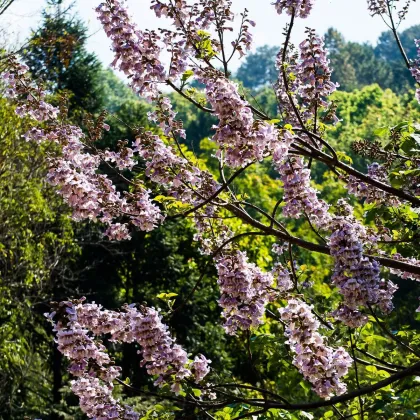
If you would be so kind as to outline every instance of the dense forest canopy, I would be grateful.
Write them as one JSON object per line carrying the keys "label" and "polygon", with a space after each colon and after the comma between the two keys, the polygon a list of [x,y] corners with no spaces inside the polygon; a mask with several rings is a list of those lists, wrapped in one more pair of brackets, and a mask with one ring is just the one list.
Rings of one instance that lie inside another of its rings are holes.
{"label": "dense forest canopy", "polygon": [[[71,7],[65,9],[61,0],[48,0],[41,22],[17,57],[5,48],[1,60],[4,84],[0,101],[0,300],[0,419],[65,419],[227,419],[394,419],[417,418],[420,412],[420,315],[418,311],[420,292],[419,210],[420,206],[420,44],[420,24],[398,32],[397,25],[410,11],[410,2],[368,1],[367,13],[385,20],[391,29],[381,34],[376,45],[346,41],[337,29],[330,28],[322,39],[309,28],[301,45],[289,44],[295,19],[303,19],[317,6],[314,0],[276,0],[274,10],[291,18],[280,47],[263,46],[250,53],[254,23],[237,1],[201,0],[192,8],[189,2],[150,1],[155,14],[165,20],[165,28],[157,32],[136,28],[122,2],[109,0],[98,6],[97,14],[113,46],[116,67],[128,75],[129,87],[85,48],[89,30]],[[240,68],[231,74],[227,51],[243,56]],[[239,33],[231,45],[223,39],[232,27]],[[162,52],[170,49],[171,63],[160,62]],[[10,2],[0,2],[0,16]]]}

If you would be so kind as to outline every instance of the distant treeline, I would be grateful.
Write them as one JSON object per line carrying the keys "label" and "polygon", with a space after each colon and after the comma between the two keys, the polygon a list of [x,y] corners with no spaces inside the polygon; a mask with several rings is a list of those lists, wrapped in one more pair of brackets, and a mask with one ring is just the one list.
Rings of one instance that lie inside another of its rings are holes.
{"label": "distant treeline", "polygon": [[[351,91],[375,83],[384,89],[389,88],[398,93],[404,93],[413,88],[414,81],[401,58],[401,54],[390,31],[381,33],[376,45],[346,41],[343,35],[331,27],[325,35],[325,43],[330,53],[331,66],[334,70],[332,79],[340,84],[340,90]],[[265,85],[272,84],[277,78],[277,72],[275,66],[275,59],[280,47],[273,47],[267,45],[257,48],[255,53],[249,55],[238,70],[236,75],[246,88],[257,89]],[[420,25],[415,25],[400,33],[400,38],[409,59],[413,59],[417,56],[414,40],[420,38]]]}

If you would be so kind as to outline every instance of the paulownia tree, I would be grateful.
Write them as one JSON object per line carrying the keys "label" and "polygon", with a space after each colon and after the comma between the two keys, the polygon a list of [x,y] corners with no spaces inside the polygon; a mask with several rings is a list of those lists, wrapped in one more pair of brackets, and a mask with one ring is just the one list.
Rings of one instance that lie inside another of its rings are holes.
{"label": "paulownia tree", "polygon": [[[253,23],[246,10],[240,14],[237,36],[226,42],[236,23],[231,0],[151,0],[151,6],[157,17],[168,20],[170,29],[141,30],[131,21],[122,1],[106,0],[95,9],[115,52],[114,66],[126,74],[135,93],[153,103],[154,111],[147,115],[156,128],[153,132],[135,126],[136,142],[120,141],[116,150],[101,149],[96,145],[108,128],[105,112],[96,120],[86,119],[84,130],[67,122],[65,97],[58,108],[47,102],[48,92],[32,81],[25,65],[11,59],[10,69],[4,76],[9,96],[18,102],[17,115],[29,116],[40,123],[24,136],[31,142],[54,142],[61,145],[61,155],[51,157],[48,179],[72,208],[75,220],[90,219],[103,223],[110,240],[129,240],[132,228],[150,232],[168,219],[191,217],[195,223],[197,246],[213,260],[217,270],[221,310],[226,333],[244,339],[248,350],[244,355],[252,363],[252,334],[263,331],[272,335],[268,351],[275,352],[280,342],[286,345],[291,356],[289,369],[297,369],[319,397],[305,402],[294,400],[294,392],[275,387],[261,368],[253,385],[226,381],[210,369],[210,362],[203,354],[190,358],[186,350],[174,340],[164,320],[181,309],[200,287],[200,280],[188,296],[181,297],[164,316],[158,308],[128,304],[116,312],[79,298],[55,304],[49,316],[57,334],[58,349],[70,360],[69,371],[75,378],[70,387],[80,399],[80,407],[92,419],[138,419],[140,415],[113,396],[114,383],[169,402],[195,418],[291,417],[295,411],[307,412],[324,408],[325,417],[366,419],[378,411],[377,402],[391,392],[391,399],[417,386],[414,378],[420,370],[420,348],[415,334],[397,335],[387,324],[397,311],[392,303],[397,287],[389,278],[391,273],[407,282],[420,279],[420,261],[416,259],[416,234],[420,194],[419,126],[408,121],[381,131],[379,140],[354,142],[355,151],[371,160],[366,174],[353,168],[344,154],[334,149],[327,140],[328,127],[339,122],[329,96],[336,90],[323,41],[311,28],[297,48],[290,43],[295,20],[306,18],[315,6],[315,0],[278,0],[272,4],[277,13],[291,17],[277,59],[278,79],[274,87],[278,105],[278,116],[268,115],[250,102],[230,78],[229,64],[236,53],[242,56],[251,48]],[[213,141],[217,146],[218,175],[211,172],[180,143],[186,134],[166,94],[168,86],[215,120]],[[278,174],[282,197],[273,208],[264,209],[236,192],[235,183],[252,165],[270,162]],[[135,390],[120,378],[120,371],[102,342],[138,343],[143,365],[161,392]],[[332,299],[330,307],[319,312],[310,282],[301,280],[301,262],[309,252],[331,256],[331,282],[341,300]],[[398,24],[409,12],[410,1],[403,4],[389,0],[370,0],[367,5],[372,15],[380,15],[391,28],[403,59],[416,81],[420,84],[420,60],[409,61],[397,33]],[[328,168],[348,193],[334,202],[325,202],[311,183],[311,169],[314,162]],[[247,237],[274,237],[272,270],[266,270],[250,260],[240,241]],[[363,344],[363,332],[371,324],[390,348],[378,355],[370,353]],[[351,203],[367,204],[371,217],[358,218]],[[297,236],[290,229],[293,219],[300,221],[310,234]],[[380,370],[384,378],[371,382],[361,375]],[[114,182],[126,182],[129,188],[122,194]],[[404,355],[397,364],[392,348]],[[163,53],[169,53],[169,62],[163,61]],[[353,389],[347,387],[347,374]],[[420,88],[415,95],[420,102]]]}

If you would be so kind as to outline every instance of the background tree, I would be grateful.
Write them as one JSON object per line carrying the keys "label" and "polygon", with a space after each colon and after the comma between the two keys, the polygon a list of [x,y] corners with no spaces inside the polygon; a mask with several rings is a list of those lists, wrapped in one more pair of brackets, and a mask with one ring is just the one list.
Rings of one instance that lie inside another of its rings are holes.
{"label": "background tree", "polygon": [[102,109],[104,105],[104,96],[101,90],[101,83],[102,67],[96,56],[86,50],[87,29],[84,25],[76,16],[71,14],[73,5],[63,8],[63,0],[49,0],[47,8],[43,11],[43,18],[40,28],[33,32],[23,56],[34,77],[43,80],[48,83],[50,89],[59,94],[65,92],[69,94],[70,113],[76,113],[81,111],[94,113]]}
{"label": "background tree", "polygon": [[62,296],[73,292],[75,285],[73,274],[69,268],[70,262],[77,257],[78,250],[68,210],[50,186],[45,182],[47,170],[46,161],[48,155],[55,150],[48,146],[29,143],[21,136],[30,128],[30,123],[19,118],[3,97],[0,101],[1,130],[0,135],[0,204],[1,210],[0,227],[0,349],[2,356],[0,360],[0,417],[6,419],[20,417],[48,409],[54,401],[54,392],[58,391],[52,383],[51,364],[55,350],[43,316],[49,302],[56,296]]}
{"label": "background tree", "polygon": [[274,46],[263,45],[265,46],[258,47],[255,52],[247,56],[237,71],[236,76],[243,84],[245,88],[257,89],[267,85],[270,85],[277,81],[278,73],[275,66],[276,57],[280,48]]}

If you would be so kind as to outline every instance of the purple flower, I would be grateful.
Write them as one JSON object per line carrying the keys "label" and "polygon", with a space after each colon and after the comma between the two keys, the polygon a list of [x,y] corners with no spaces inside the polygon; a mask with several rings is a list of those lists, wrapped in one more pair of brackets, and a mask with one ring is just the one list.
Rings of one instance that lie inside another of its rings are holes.
{"label": "purple flower", "polygon": [[153,31],[141,31],[132,23],[126,10],[120,1],[116,0],[110,0],[99,5],[96,9],[98,16],[108,37],[112,42],[112,46],[115,56],[114,60],[112,64],[127,75],[130,79],[132,88],[142,96],[150,98],[155,98],[158,94],[158,87],[159,83],[164,82],[168,78],[163,65],[160,60],[160,54],[162,49],[158,44],[160,37]]}
{"label": "purple flower", "polygon": [[239,94],[237,84],[225,78],[220,72],[207,70],[199,72],[198,80],[206,86],[206,96],[219,120],[213,140],[219,145],[217,156],[225,161],[228,166],[235,167],[242,167],[253,161],[261,161],[279,142],[279,130],[272,125],[266,122],[254,120],[253,114],[247,102]]}
{"label": "purple flower", "polygon": [[206,358],[206,357],[202,355],[197,355],[199,356],[196,356],[192,364],[191,365],[191,371],[193,372],[194,378],[196,383],[200,383],[207,375],[210,371],[209,365],[212,361]]}
{"label": "purple flower", "polygon": [[30,99],[16,109],[21,117],[30,116],[41,122],[47,123],[42,129],[34,127],[24,135],[26,140],[38,143],[51,142],[58,143],[61,147],[61,154],[51,159],[47,179],[51,185],[57,187],[59,193],[73,210],[73,219],[78,220],[88,219],[93,220],[99,220],[109,226],[106,233],[112,239],[129,239],[128,225],[119,223],[115,221],[122,215],[128,216],[131,223],[142,230],[149,231],[154,229],[163,219],[159,208],[151,201],[150,192],[140,187],[134,192],[124,196],[120,193],[107,175],[100,173],[99,168],[102,161],[114,162],[119,169],[131,169],[134,165],[134,151],[126,146],[124,142],[120,142],[120,150],[116,152],[105,151],[92,154],[86,146],[87,138],[79,127],[73,126],[68,124],[58,123],[58,109],[40,99],[46,95],[40,88],[34,86],[26,74],[26,68],[13,62],[11,71],[3,76],[4,80],[14,89],[14,96],[20,104],[22,95]]}
{"label": "purple flower", "polygon": [[192,164],[186,159],[177,155],[172,147],[164,143],[162,139],[158,136],[150,132],[140,132],[133,145],[133,149],[146,161],[146,175],[154,182],[164,187],[169,195],[187,204],[196,205],[203,201],[203,198],[211,196],[219,187],[218,183],[214,180],[210,173],[202,170]]}
{"label": "purple flower", "polygon": [[[390,270],[392,274],[394,274],[398,276],[403,279],[409,279],[417,281],[420,281],[420,275],[402,271],[402,270],[391,268]],[[407,263],[416,266],[420,266],[420,260],[418,260],[412,257],[410,258],[404,258],[401,254],[397,253],[396,253],[392,255],[392,259],[399,261]]]}
{"label": "purple flower", "polygon": [[278,81],[276,85],[276,94],[279,107],[279,111],[286,123],[296,126],[305,123],[309,123],[309,129],[316,132],[318,121],[334,123],[338,122],[335,112],[327,98],[337,89],[338,85],[330,81],[332,72],[329,66],[329,61],[323,39],[315,34],[315,30],[307,28],[306,32],[307,38],[299,44],[299,52],[295,52],[292,48],[285,55],[282,48],[277,57],[276,66],[279,71]]}
{"label": "purple flower", "polygon": [[325,340],[318,331],[320,324],[313,314],[310,306],[298,299],[290,298],[285,308],[279,309],[282,321],[286,324],[285,334],[288,338],[288,342],[294,354],[293,364],[296,366],[306,379],[312,383],[314,391],[321,397],[327,399],[335,394],[340,395],[346,392],[346,384],[339,379],[348,373],[348,369],[352,362],[351,358],[343,348],[334,349],[325,344]]}
{"label": "purple flower", "polygon": [[314,4],[314,0],[277,0],[273,4],[276,9],[278,14],[285,12],[289,15],[295,14],[296,17],[304,18],[308,17]]}
{"label": "purple flower", "polygon": [[[417,48],[417,56],[416,60],[411,61],[411,67],[410,69],[413,76],[417,83],[420,84],[420,40],[415,40],[415,44]],[[416,90],[416,98],[420,104],[420,88]]]}
{"label": "purple flower", "polygon": [[338,288],[344,299],[344,306],[333,314],[348,326],[361,326],[367,322],[367,318],[358,312],[358,308],[377,304],[386,314],[393,310],[392,297],[397,288],[394,284],[380,278],[380,266],[378,262],[363,255],[363,245],[362,241],[366,234],[365,228],[352,217],[352,208],[344,200],[340,200],[338,204],[340,215],[335,216],[331,223],[330,250],[335,262],[334,273],[331,280]]}
{"label": "purple flower", "polygon": [[[113,362],[106,351],[105,347],[97,338],[90,335],[90,331],[103,332],[101,321],[105,321],[100,307],[94,304],[86,306],[86,311],[83,310],[83,299],[74,303],[69,301],[61,302],[57,310],[47,317],[52,320],[57,337],[56,341],[60,352],[70,360],[68,371],[78,379],[71,382],[71,389],[79,397],[81,410],[90,418],[105,419],[124,419],[137,420],[140,416],[127,406],[123,406],[112,396],[113,384],[114,380],[120,376],[121,368],[112,364]],[[121,321],[117,328],[123,327]],[[55,317],[59,319],[54,323]]]}
{"label": "purple flower", "polygon": [[[57,333],[58,350],[71,360],[69,371],[80,379],[74,383],[74,391],[81,399],[81,407],[87,414],[98,408],[95,404],[94,393],[91,400],[84,398],[85,386],[89,386],[92,392],[96,392],[99,400],[106,397],[118,413],[121,411],[119,405],[103,390],[112,388],[112,383],[120,374],[121,368],[111,365],[112,361],[108,355],[104,346],[98,342],[98,336],[110,333],[110,341],[119,341],[127,343],[136,342],[140,345],[140,353],[143,358],[141,363],[150,375],[156,376],[155,385],[161,387],[166,384],[170,384],[172,391],[179,394],[181,387],[181,381],[192,376],[197,383],[203,380],[210,370],[209,365],[212,362],[201,355],[190,362],[186,352],[171,336],[158,311],[154,308],[142,307],[138,310],[132,305],[123,307],[123,312],[109,311],[94,303],[88,304],[84,302],[84,298],[78,301],[68,301],[59,303],[59,310],[50,315],[50,319],[59,318],[54,324],[54,329]],[[95,338],[89,336],[90,332],[94,334]],[[106,387],[102,386],[102,382],[107,383]],[[88,376],[89,383],[85,382]]]}
{"label": "purple flower", "polygon": [[[397,198],[386,192],[380,189],[362,181],[350,174],[348,181],[347,188],[349,192],[359,198],[364,198],[367,205],[370,203],[383,204],[389,206],[397,206],[401,204]],[[368,176],[372,179],[380,181],[384,184],[388,185],[387,172],[385,168],[377,163],[373,163],[368,166]]]}
{"label": "purple flower", "polygon": [[231,253],[219,255],[216,259],[216,265],[219,277],[218,282],[221,292],[221,297],[218,302],[223,309],[223,315],[225,319],[224,327],[227,333],[232,335],[236,333],[238,329],[243,330],[247,330],[252,327],[256,327],[261,324],[266,304],[273,299],[274,294],[271,290],[274,280],[271,273],[263,273],[255,264],[249,263],[245,252],[237,251],[232,251]]}
{"label": "purple flower", "polygon": [[388,5],[388,0],[367,0],[368,5],[368,9],[372,16],[379,14],[387,14],[388,12],[387,3]]}
{"label": "purple flower", "polygon": [[285,203],[283,210],[283,216],[294,218],[299,218],[302,214],[307,216],[317,227],[322,228],[327,227],[331,220],[331,216],[328,212],[329,207],[327,203],[317,197],[317,192],[310,184],[310,170],[305,167],[303,158],[299,157],[291,157],[278,167],[284,187],[284,195],[283,199]]}
{"label": "purple flower", "polygon": [[327,99],[336,89],[338,85],[330,81],[332,72],[329,66],[329,62],[323,39],[316,35],[315,31],[311,29],[307,29],[307,38],[299,44],[300,53],[298,62],[296,68],[298,80],[297,94],[304,109],[302,111],[304,118],[309,119],[316,115],[317,111],[321,108],[327,109],[329,106]]}

